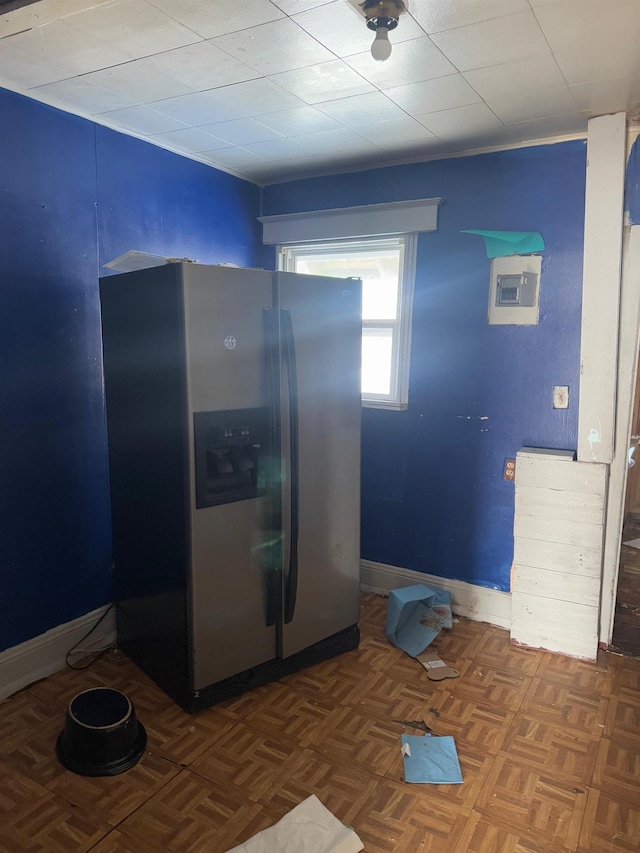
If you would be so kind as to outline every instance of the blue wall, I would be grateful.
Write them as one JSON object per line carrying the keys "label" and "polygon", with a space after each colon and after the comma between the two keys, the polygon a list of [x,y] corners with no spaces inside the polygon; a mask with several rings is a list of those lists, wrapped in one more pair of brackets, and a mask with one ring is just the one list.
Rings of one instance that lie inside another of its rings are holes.
{"label": "blue wall", "polygon": [[[438,231],[420,237],[415,301],[409,411],[363,410],[363,557],[507,590],[512,553],[513,485],[501,479],[504,461],[525,444],[570,448],[576,445],[585,144],[578,142],[281,184],[264,189],[264,214],[281,213],[442,195]],[[97,280],[104,262],[130,249],[257,267],[263,261],[257,226],[258,190],[251,184],[0,89],[0,112],[6,132],[0,136],[0,288],[0,379],[4,412],[0,428],[0,651],[110,601],[110,539]],[[481,239],[459,233],[466,228],[537,230],[545,239],[540,320],[537,328],[486,325],[488,264]],[[570,385],[571,409],[554,412],[550,401],[552,384]]]}
{"label": "blue wall", "polygon": [[100,342],[98,283],[102,263],[130,249],[255,267],[259,263],[258,188],[223,173],[0,89],[0,111],[4,131],[0,134],[0,381],[3,408],[0,430],[0,651],[81,615],[111,600],[110,529]]}
{"label": "blue wall", "polygon": [[[286,183],[267,187],[263,195],[263,215],[428,197],[443,197],[437,232],[420,235],[414,308],[409,400],[407,412],[363,410],[362,557],[372,560],[508,591],[513,550],[514,485],[502,479],[504,461],[525,445],[570,449],[576,447],[586,146],[582,141],[561,144]],[[488,326],[487,319],[489,264],[481,238],[461,233],[463,229],[539,231],[544,239],[539,326]],[[570,409],[552,409],[552,385],[570,386]]]}

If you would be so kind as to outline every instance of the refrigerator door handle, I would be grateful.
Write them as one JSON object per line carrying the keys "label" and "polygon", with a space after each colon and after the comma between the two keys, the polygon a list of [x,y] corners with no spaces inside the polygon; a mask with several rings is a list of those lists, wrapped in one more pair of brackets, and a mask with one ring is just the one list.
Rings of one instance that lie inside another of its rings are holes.
{"label": "refrigerator door handle", "polygon": [[291,504],[290,509],[289,550],[289,565],[285,588],[284,622],[289,623],[293,620],[296,604],[298,580],[299,495],[299,448],[298,425],[298,392],[295,341],[290,310],[280,309],[283,354],[288,380],[290,447],[290,458],[289,463]]}
{"label": "refrigerator door handle", "polygon": [[267,526],[271,529],[270,540],[263,554],[266,590],[266,627],[276,625],[281,607],[281,563],[279,538],[275,533],[282,528],[281,491],[277,459],[280,455],[280,432],[279,397],[278,391],[279,385],[278,332],[276,324],[276,316],[271,308],[263,308],[263,317],[266,373],[271,402],[270,444],[271,448],[268,464],[267,481],[270,485],[269,491],[271,495],[271,518]]}

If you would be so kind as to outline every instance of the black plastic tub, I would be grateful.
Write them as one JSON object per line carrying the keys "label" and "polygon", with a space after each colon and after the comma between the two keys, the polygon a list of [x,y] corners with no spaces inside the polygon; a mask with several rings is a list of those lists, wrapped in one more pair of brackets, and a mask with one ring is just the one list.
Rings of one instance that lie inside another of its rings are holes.
{"label": "black plastic tub", "polygon": [[131,769],[140,759],[146,747],[147,738],[145,729],[137,719],[133,704],[125,694],[117,690],[102,687],[87,690],[75,696],[68,705],[64,728],[57,740],[56,751],[60,762],[69,770],[83,776],[113,776]]}

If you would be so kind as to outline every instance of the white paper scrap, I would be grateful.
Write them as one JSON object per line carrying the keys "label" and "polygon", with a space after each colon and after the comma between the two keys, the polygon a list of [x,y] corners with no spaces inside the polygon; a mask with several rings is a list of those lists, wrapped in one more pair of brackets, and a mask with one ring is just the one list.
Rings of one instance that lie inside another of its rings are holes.
{"label": "white paper scrap", "polygon": [[364,849],[364,845],[355,832],[342,824],[320,801],[316,796],[312,795],[297,806],[276,824],[260,833],[245,843],[232,849],[227,853],[358,853]]}
{"label": "white paper scrap", "polygon": [[401,754],[406,756],[411,757],[411,751],[409,743],[404,743],[402,746],[401,750]]}

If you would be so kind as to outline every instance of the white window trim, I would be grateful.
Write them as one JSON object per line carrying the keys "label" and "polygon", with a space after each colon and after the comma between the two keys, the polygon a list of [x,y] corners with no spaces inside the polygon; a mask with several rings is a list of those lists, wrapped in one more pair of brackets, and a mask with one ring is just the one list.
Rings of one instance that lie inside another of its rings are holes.
{"label": "white window trim", "polygon": [[[399,284],[400,295],[398,309],[399,320],[396,326],[394,341],[393,364],[397,366],[394,385],[394,400],[371,394],[362,397],[362,407],[393,410],[406,410],[408,406],[408,394],[411,341],[413,296],[416,268],[417,234],[403,234],[401,235],[386,235],[378,238],[374,237],[356,238],[339,241],[322,241],[322,243],[343,242],[348,244],[360,242],[364,245],[367,241],[384,240],[403,239],[402,260],[402,278]],[[299,244],[290,244],[286,246],[277,246],[278,268],[285,271],[293,271],[292,257],[286,250],[295,249],[297,245],[307,247],[313,244],[307,242]],[[372,326],[381,325],[371,321]]]}
{"label": "white window trim", "polygon": [[394,355],[398,365],[396,399],[392,400],[376,399],[374,394],[362,398],[362,404],[363,408],[375,408],[402,411],[408,409],[408,402],[412,325],[412,315],[417,253],[417,234],[404,234],[403,268],[401,285],[401,296],[399,308],[400,321],[398,325],[397,342],[397,349]]}
{"label": "white window trim", "polygon": [[413,299],[416,269],[417,237],[419,233],[437,230],[438,208],[444,199],[437,197],[413,200],[258,217],[263,226],[263,244],[276,246],[278,254],[278,265],[282,265],[282,247],[317,242],[393,237],[402,237],[406,239],[404,258],[400,323],[398,327],[398,351],[397,400],[377,400],[372,396],[362,400],[363,407],[397,410],[407,410],[408,404]]}

